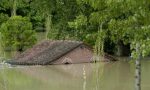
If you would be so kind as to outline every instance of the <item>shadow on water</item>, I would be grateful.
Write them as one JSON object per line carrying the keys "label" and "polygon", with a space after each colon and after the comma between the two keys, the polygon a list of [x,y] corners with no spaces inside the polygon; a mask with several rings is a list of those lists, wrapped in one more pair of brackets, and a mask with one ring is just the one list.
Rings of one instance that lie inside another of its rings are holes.
{"label": "shadow on water", "polygon": [[[127,61],[118,61],[116,62],[112,62],[106,63],[108,62],[95,63],[75,64],[64,65],[60,65],[40,66],[23,66],[25,67],[19,66],[11,68],[5,68],[0,70],[0,90],[134,90],[134,64]],[[142,90],[149,90],[150,88],[149,84],[150,82],[147,78],[150,76],[150,71],[149,73],[150,67],[150,61],[142,61]]]}

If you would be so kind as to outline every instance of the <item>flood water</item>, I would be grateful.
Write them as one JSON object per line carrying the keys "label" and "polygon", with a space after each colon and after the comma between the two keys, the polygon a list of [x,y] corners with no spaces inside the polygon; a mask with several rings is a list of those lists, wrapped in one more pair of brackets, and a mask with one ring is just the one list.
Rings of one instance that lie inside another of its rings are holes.
{"label": "flood water", "polygon": [[[113,62],[107,62],[89,63],[78,64],[64,65],[60,65],[40,66],[11,66],[0,64],[0,90],[135,90],[134,88],[134,84],[135,78],[134,80],[135,72],[135,66],[133,61],[129,61],[123,60],[125,58],[121,58],[120,57],[121,61]],[[142,61],[142,90],[150,90],[150,78],[149,80],[150,72],[150,58],[143,60]],[[5,52],[5,53],[0,50],[0,56],[7,57],[9,60],[13,54],[14,53]],[[38,33],[37,35],[44,36],[39,38],[38,37],[38,41],[44,40],[43,39],[45,35],[42,33]]]}
{"label": "flood water", "polygon": [[[76,64],[66,65],[60,65],[40,66],[21,66],[9,67],[4,65],[0,65],[0,90],[134,90],[134,69],[135,71],[134,63],[130,61],[118,61],[116,62],[108,62],[110,63],[103,62],[99,62],[95,64],[93,63]],[[143,61],[142,62],[142,90],[150,90],[150,78],[149,80],[150,72],[150,62],[149,60],[145,60]]]}

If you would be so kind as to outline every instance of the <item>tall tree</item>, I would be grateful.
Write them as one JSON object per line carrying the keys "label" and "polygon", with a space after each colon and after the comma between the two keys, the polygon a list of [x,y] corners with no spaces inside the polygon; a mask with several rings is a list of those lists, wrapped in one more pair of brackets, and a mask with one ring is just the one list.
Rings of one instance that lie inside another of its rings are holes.
{"label": "tall tree", "polygon": [[0,5],[1,10],[5,11],[9,11],[11,14],[11,16],[16,16],[17,14],[18,7],[19,8],[21,8],[26,7],[26,6],[29,1],[27,0],[1,0]]}
{"label": "tall tree", "polygon": [[30,5],[33,10],[35,10],[35,14],[37,14],[40,19],[44,19],[45,23],[46,33],[46,37],[45,35],[46,39],[48,39],[48,35],[52,29],[52,13],[55,7],[55,2],[57,1],[53,0],[34,0],[30,3],[32,4]]}
{"label": "tall tree", "polygon": [[[98,55],[102,55],[102,52],[105,50],[102,48],[104,45],[104,41],[106,41],[106,37],[110,38],[112,42],[116,43],[116,44],[121,41],[123,41],[124,44],[130,43],[131,45],[131,49],[132,55],[136,60],[136,90],[140,90],[141,89],[140,85],[141,83],[140,79],[141,77],[140,72],[141,74],[140,62],[141,56],[145,56],[145,55],[149,54],[149,47],[150,39],[149,41],[150,27],[150,10],[149,8],[150,4],[149,0],[145,1],[133,0],[96,0],[98,1],[94,0],[77,0],[78,2],[87,4],[94,8],[93,13],[92,11],[89,18],[89,22],[97,27],[97,42],[99,43],[95,43],[96,47],[96,50]],[[79,22],[79,20],[75,22]]]}

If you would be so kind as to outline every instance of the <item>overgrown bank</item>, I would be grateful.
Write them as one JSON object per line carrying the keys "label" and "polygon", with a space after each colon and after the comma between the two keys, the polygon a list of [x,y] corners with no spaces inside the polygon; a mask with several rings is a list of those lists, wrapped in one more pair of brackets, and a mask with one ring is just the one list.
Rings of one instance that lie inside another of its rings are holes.
{"label": "overgrown bank", "polygon": [[[7,0],[1,0],[0,5],[0,23],[1,27],[0,32],[3,33],[1,42],[5,42],[3,46],[7,47],[12,46],[19,51],[25,50],[27,48],[32,46],[35,41],[34,32],[45,32],[45,39],[64,40],[72,40],[83,41],[94,47],[97,54],[102,54],[103,52],[107,52],[111,54],[116,54],[120,56],[123,55],[131,55],[130,53],[133,51],[132,56],[135,56],[136,43],[139,43],[142,47],[140,48],[143,56],[149,55],[149,39],[150,33],[149,26],[150,22],[149,18],[150,16],[149,1],[129,0],[121,1],[107,0],[109,1],[104,0],[100,0],[95,1],[91,0],[68,0],[70,1],[62,0],[11,0],[5,1]],[[7,48],[7,50],[9,49],[11,48]],[[13,19],[13,21],[10,20]]]}

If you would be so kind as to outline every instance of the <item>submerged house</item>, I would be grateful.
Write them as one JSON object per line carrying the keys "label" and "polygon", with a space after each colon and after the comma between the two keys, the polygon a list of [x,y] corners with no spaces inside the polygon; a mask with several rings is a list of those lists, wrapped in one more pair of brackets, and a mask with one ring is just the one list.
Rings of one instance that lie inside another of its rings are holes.
{"label": "submerged house", "polygon": [[18,56],[16,57],[12,60],[7,62],[7,63],[15,65],[43,65],[60,64],[66,64],[83,63],[87,63],[92,62],[94,54],[93,56],[93,53],[92,48],[91,48],[87,45],[82,42],[75,41],[57,40],[54,41],[46,40],[34,46],[33,47],[33,48],[27,50]]}

